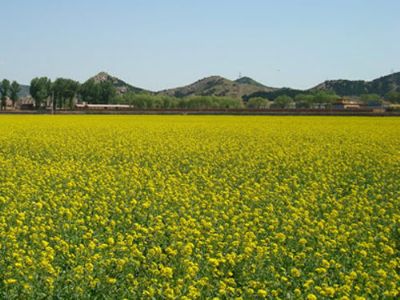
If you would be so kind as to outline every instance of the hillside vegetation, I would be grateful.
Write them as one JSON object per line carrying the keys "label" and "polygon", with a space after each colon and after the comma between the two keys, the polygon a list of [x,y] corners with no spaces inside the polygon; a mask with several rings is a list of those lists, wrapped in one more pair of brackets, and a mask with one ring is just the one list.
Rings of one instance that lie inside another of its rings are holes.
{"label": "hillside vegetation", "polygon": [[[52,101],[54,108],[72,108],[74,102],[81,101],[92,104],[101,104],[120,103],[131,104],[139,108],[171,108],[175,107],[190,108],[236,108],[248,103],[252,99],[251,107],[258,108],[278,107],[283,108],[299,107],[304,108],[321,107],[328,108],[340,97],[349,97],[371,105],[380,105],[384,102],[389,103],[400,103],[400,73],[395,73],[370,81],[332,80],[326,81],[310,89],[302,90],[287,88],[274,88],[266,86],[248,77],[242,77],[234,81],[218,76],[204,78],[186,86],[155,92],[133,86],[118,78],[102,72],[81,83],[70,79],[58,78],[53,82],[47,77],[33,78],[30,86],[19,85],[18,93],[14,93],[13,99],[25,97],[29,87],[29,93],[33,99],[37,109]],[[10,90],[2,88],[0,83],[1,108],[5,107],[6,100],[11,97]],[[2,83],[9,84],[9,80],[4,79]],[[300,106],[296,105],[301,102]]]}
{"label": "hillside vegetation", "polygon": [[246,96],[254,93],[263,91],[264,92],[275,90],[274,88],[268,87],[261,84],[247,77],[242,78],[234,81],[218,76],[212,76],[200,80],[192,84],[182,87],[161,91],[157,93],[176,97],[201,96],[220,96],[237,98],[241,99]]}

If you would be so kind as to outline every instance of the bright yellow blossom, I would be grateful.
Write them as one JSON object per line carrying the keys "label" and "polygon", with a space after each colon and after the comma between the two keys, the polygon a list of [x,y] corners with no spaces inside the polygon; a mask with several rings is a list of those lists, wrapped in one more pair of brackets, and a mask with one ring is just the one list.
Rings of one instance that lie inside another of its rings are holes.
{"label": "bright yellow blossom", "polygon": [[88,116],[2,115],[0,119],[0,270],[3,298],[54,298],[77,299],[99,298],[134,299],[213,299],[279,299],[294,298],[359,299],[377,297],[396,298],[399,293],[399,250],[397,246],[400,218],[399,210],[400,118],[338,117],[150,116],[92,115]]}

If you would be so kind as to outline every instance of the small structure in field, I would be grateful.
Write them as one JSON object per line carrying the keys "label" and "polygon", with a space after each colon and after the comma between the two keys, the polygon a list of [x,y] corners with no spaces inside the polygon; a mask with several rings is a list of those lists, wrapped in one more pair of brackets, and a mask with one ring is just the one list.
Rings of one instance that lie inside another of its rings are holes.
{"label": "small structure in field", "polygon": [[344,98],[342,98],[340,99],[334,103],[333,102],[332,108],[335,109],[360,109],[362,105],[362,103],[358,101],[350,99]]}
{"label": "small structure in field", "polygon": [[87,110],[118,110],[129,109],[130,107],[130,105],[120,104],[91,104],[83,103],[81,104],[76,104],[75,107],[76,109]]}
{"label": "small structure in field", "polygon": [[22,110],[33,110],[34,108],[34,102],[32,97],[31,96],[27,96],[25,97],[21,97],[21,98],[17,100],[16,104],[16,108]]}

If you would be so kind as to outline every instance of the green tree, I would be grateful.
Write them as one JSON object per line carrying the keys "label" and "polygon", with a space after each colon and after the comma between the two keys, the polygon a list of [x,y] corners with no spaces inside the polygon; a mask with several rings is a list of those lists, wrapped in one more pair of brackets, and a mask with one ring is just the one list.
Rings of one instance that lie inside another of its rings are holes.
{"label": "green tree", "polygon": [[108,81],[102,81],[98,83],[92,78],[81,85],[79,89],[79,93],[81,97],[82,101],[93,104],[106,104],[115,102],[116,90],[112,83]]}
{"label": "green tree", "polygon": [[108,81],[102,81],[98,84],[99,86],[99,103],[104,104],[112,103],[113,101],[113,99],[116,95],[116,90],[112,83]]}
{"label": "green tree", "polygon": [[386,94],[386,99],[393,103],[400,103],[400,91],[391,91]]}
{"label": "green tree", "polygon": [[97,101],[99,94],[99,88],[97,84],[95,83],[94,79],[89,79],[80,86],[79,91],[80,96],[83,102],[90,103],[97,103]]}
{"label": "green tree", "polygon": [[314,96],[310,94],[297,94],[295,97],[296,108],[312,108],[314,101]]}
{"label": "green tree", "polygon": [[333,93],[322,91],[318,91],[318,92],[314,94],[314,102],[317,106],[322,107],[324,106],[328,108],[332,106],[332,104],[336,102],[339,98],[335,93]]}
{"label": "green tree", "polygon": [[212,107],[213,100],[212,99],[210,96],[192,96],[185,99],[185,101],[181,103],[185,106],[181,108],[194,109],[207,109]]}
{"label": "green tree", "polygon": [[280,108],[284,109],[293,108],[294,106],[294,102],[292,98],[286,95],[281,95],[274,99],[274,101],[272,105],[272,107],[276,108]]}
{"label": "green tree", "polygon": [[161,98],[162,108],[169,109],[176,108],[178,104],[178,99],[174,97],[168,96],[162,96],[161,95],[160,100]]}
{"label": "green tree", "polygon": [[57,106],[60,108],[62,108],[63,102],[63,97],[64,83],[64,79],[60,78],[57,78],[52,84],[52,91],[53,97],[52,102],[53,110],[54,112],[57,108]]}
{"label": "green tree", "polygon": [[13,81],[11,84],[10,89],[10,99],[12,100],[12,104],[14,108],[15,107],[15,103],[17,102],[19,97],[18,94],[21,90],[21,88],[17,81]]}
{"label": "green tree", "polygon": [[8,95],[9,97],[10,87],[10,81],[6,79],[3,79],[1,83],[0,94],[1,92],[1,103],[0,108],[1,110],[6,109],[6,102]]}
{"label": "green tree", "polygon": [[79,88],[80,85],[79,82],[69,79],[66,80],[66,81],[64,93],[64,97],[65,97],[68,103],[69,108],[72,109],[73,109],[74,105],[73,101],[77,95]]}
{"label": "green tree", "polygon": [[360,100],[365,104],[369,106],[376,106],[381,105],[383,101],[382,101],[381,97],[377,94],[363,94],[360,96]]}
{"label": "green tree", "polygon": [[135,108],[140,109],[145,109],[156,108],[157,106],[158,101],[155,100],[155,96],[152,96],[148,94],[137,94],[131,93],[132,94],[126,96],[129,97],[129,104]]}
{"label": "green tree", "polygon": [[248,108],[257,109],[264,109],[269,108],[270,104],[268,99],[267,98],[257,97],[253,97],[248,100],[247,105]]}
{"label": "green tree", "polygon": [[47,98],[49,98],[51,91],[51,81],[49,78],[45,77],[41,77],[39,78],[37,77],[31,80],[30,89],[30,93],[34,100],[36,109],[39,109]]}
{"label": "green tree", "polygon": [[236,109],[241,108],[243,107],[243,103],[242,100],[236,98],[224,97],[214,97],[215,100],[218,104],[218,108],[231,109]]}
{"label": "green tree", "polygon": [[53,110],[56,110],[57,106],[60,108],[64,108],[68,107],[69,109],[73,109],[73,100],[76,96],[79,89],[79,82],[69,79],[57,78],[52,85],[53,99]]}
{"label": "green tree", "polygon": [[195,109],[230,109],[239,108],[243,106],[242,100],[238,99],[226,97],[212,96],[192,96],[187,98],[180,101],[179,106],[180,108]]}

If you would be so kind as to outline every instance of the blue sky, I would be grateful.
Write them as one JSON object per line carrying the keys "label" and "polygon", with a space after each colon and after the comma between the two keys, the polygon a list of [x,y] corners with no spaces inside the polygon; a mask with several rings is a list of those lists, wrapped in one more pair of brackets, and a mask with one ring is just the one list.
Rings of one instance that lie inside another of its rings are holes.
{"label": "blue sky", "polygon": [[243,76],[249,76],[267,85],[278,87],[309,88],[327,79],[361,79],[368,80],[400,70],[400,17],[400,0],[250,0],[246,1],[210,0],[195,1],[187,0],[116,0],[112,1],[94,0],[37,0],[31,0],[1,1],[0,26],[0,77],[27,83],[35,76],[65,77],[83,81],[100,71],[106,71],[136,86],[156,90],[184,85],[210,75],[219,75],[235,80],[241,72]]}

